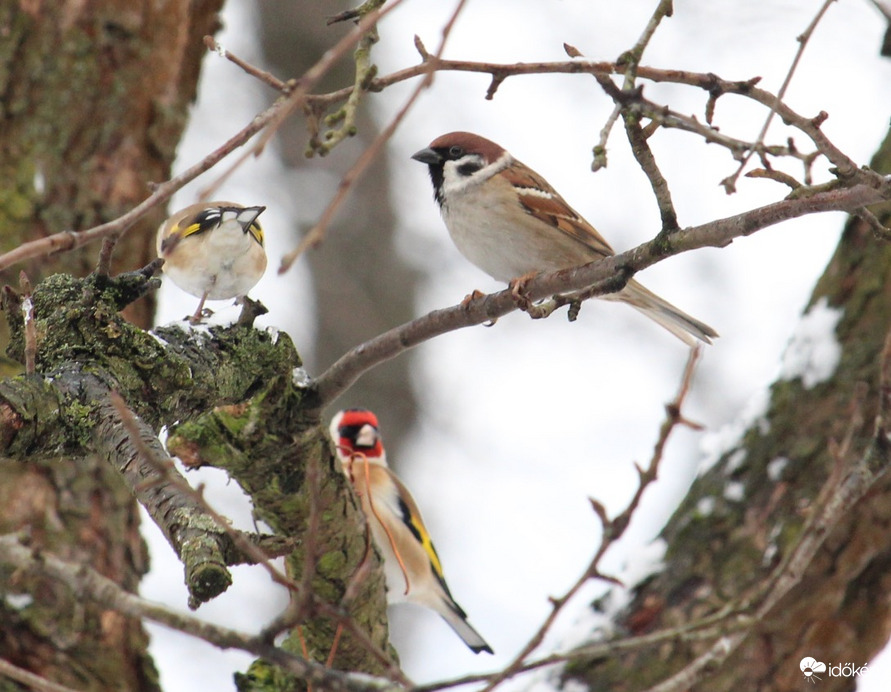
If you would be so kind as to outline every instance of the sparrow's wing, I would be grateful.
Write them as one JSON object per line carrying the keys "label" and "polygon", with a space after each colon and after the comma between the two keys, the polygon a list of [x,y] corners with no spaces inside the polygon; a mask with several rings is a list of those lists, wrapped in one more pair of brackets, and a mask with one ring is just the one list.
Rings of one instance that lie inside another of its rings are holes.
{"label": "sparrow's wing", "polygon": [[615,254],[613,250],[603,237],[554,190],[546,180],[527,166],[515,160],[512,166],[505,169],[501,173],[516,189],[520,203],[527,213],[550,225],[591,249],[599,255],[608,256]]}

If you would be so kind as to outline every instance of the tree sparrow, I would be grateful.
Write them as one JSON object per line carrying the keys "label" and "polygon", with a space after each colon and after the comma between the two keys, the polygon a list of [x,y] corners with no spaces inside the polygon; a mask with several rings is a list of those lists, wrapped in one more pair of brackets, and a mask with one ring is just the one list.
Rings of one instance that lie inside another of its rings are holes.
{"label": "tree sparrow", "polygon": [[267,259],[264,247],[264,234],[257,218],[266,208],[262,206],[245,207],[231,202],[211,202],[194,204],[172,215],[160,226],[157,236],[157,254],[165,260],[163,270],[179,288],[200,299],[197,310],[190,320],[193,324],[200,321],[205,300],[223,300],[244,296],[259,281],[266,269]]}
{"label": "tree sparrow", "polygon": [[472,651],[492,653],[492,649],[467,621],[467,615],[453,599],[444,578],[441,564],[415,501],[401,481],[389,470],[375,414],[365,409],[348,409],[337,413],[331,421],[330,432],[343,470],[358,494],[374,540],[383,558],[389,603],[410,602],[425,606],[440,614]]}
{"label": "tree sparrow", "polygon": [[[514,283],[533,274],[578,266],[615,254],[606,240],[559,195],[543,178],[496,143],[472,133],[454,132],[438,137],[426,148],[414,154],[412,158],[428,165],[435,196],[451,238],[461,253],[474,264],[497,280]],[[658,323],[691,347],[697,339],[709,344],[717,334],[712,328],[683,312],[632,279],[621,291],[601,297],[627,303]]]}

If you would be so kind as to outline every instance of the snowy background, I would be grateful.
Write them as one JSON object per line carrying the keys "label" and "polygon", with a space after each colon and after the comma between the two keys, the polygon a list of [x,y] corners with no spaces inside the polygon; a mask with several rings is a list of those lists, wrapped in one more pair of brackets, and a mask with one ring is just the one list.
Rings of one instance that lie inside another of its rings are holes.
{"label": "snowy background", "polygon": [[[534,324],[522,313],[502,318],[495,327],[462,330],[421,346],[415,376],[423,408],[400,472],[423,509],[453,593],[497,654],[474,656],[435,614],[408,606],[391,609],[391,634],[408,675],[418,683],[500,668],[510,660],[550,610],[548,596],[561,596],[585,569],[600,537],[587,497],[598,498],[612,515],[624,508],[637,483],[633,462],[648,461],[666,403],[676,393],[687,352],[679,342],[628,307],[598,302],[586,303],[577,322],[569,325],[562,313]],[[590,152],[612,107],[590,75],[509,77],[492,101],[483,100],[488,76],[443,72],[397,132],[390,151],[403,252],[428,276],[415,314],[454,304],[473,288],[489,291],[503,288],[463,259],[451,244],[431,197],[426,168],[408,157],[441,133],[464,128],[494,139],[539,172],[621,252],[651,238],[660,224],[646,178],[633,161],[620,123],[609,142],[609,168],[590,173]],[[702,250],[669,260],[637,276],[643,283],[722,334],[700,363],[685,415],[706,425],[704,434],[679,429],[672,437],[657,486],[650,489],[625,539],[607,555],[602,567],[630,578],[657,567],[661,547],[651,542],[707,456],[723,445],[780,370],[783,353],[813,286],[837,242],[844,215],[825,214],[771,228],[721,250]],[[808,47],[785,100],[801,114],[830,113],[823,130],[857,162],[866,164],[887,130],[891,103],[891,61],[877,57],[886,23],[868,0],[843,0],[831,6]],[[644,65],[714,72],[727,79],[763,78],[759,86],[776,93],[820,2],[687,0],[661,25],[645,55]],[[623,2],[621,14],[590,0],[511,1],[471,0],[455,26],[445,57],[498,62],[564,60],[564,41],[592,59],[611,60],[635,43],[656,2]],[[289,331],[301,351],[310,341],[316,307],[306,302],[307,268],[301,261],[284,277],[273,270],[296,241],[275,230],[313,222],[338,183],[331,175],[313,181],[318,206],[295,206],[289,178],[272,155],[248,162],[217,196],[270,207],[262,218],[268,236],[271,269],[252,294],[271,308],[261,323]],[[727,197],[718,182],[737,168],[726,151],[680,132],[662,132],[650,142],[670,185],[681,226],[697,224],[772,201],[785,192],[769,181],[740,179],[738,194]],[[205,155],[270,102],[269,91],[213,55],[206,62],[199,102],[178,156],[180,170]],[[152,645],[165,690],[232,689],[231,672],[248,666],[251,657],[214,648],[152,626]],[[373,56],[383,74],[416,62],[413,33],[434,51],[454,4],[413,0],[386,18]],[[284,605],[284,595],[259,568],[234,568],[234,587],[198,612],[200,617],[255,632]],[[145,597],[185,609],[182,568],[150,520],[144,522],[154,568],[141,589]],[[247,60],[259,59],[250,0],[229,0],[220,43]],[[724,133],[754,140],[766,115],[741,98],[721,98],[714,118]],[[241,528],[251,528],[250,509],[239,490],[220,473],[209,471],[189,478],[208,485],[209,498]],[[543,647],[545,651],[570,645],[591,629],[587,603],[601,590],[592,586],[571,603]],[[648,97],[701,117],[705,96],[699,90],[648,84]],[[415,84],[405,83],[367,100],[380,124],[389,121]],[[158,321],[165,324],[194,310],[194,299],[165,284]],[[877,660],[858,690],[885,690],[891,664]],[[172,208],[190,204],[209,177],[178,194]],[[513,690],[548,684],[541,676],[518,678]],[[785,141],[781,125],[773,126],[768,142]]]}

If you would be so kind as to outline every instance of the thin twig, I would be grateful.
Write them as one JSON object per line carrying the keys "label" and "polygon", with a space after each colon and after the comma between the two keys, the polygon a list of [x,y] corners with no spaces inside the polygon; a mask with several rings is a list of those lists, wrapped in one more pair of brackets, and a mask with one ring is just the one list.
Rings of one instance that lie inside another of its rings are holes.
{"label": "thin twig", "polygon": [[366,149],[342,178],[337,191],[316,224],[304,237],[295,249],[286,254],[282,259],[278,272],[280,274],[286,272],[303,252],[321,242],[334,215],[346,198],[351,188],[377,157],[423,91],[432,84],[436,66],[444,49],[453,25],[467,0],[459,0],[454,11],[442,31],[442,37],[435,55],[424,60],[428,68],[424,78],[413,91],[402,107]]}
{"label": "thin twig", "polygon": [[118,237],[115,233],[104,238],[99,255],[95,272],[99,276],[109,277],[110,273],[110,266],[114,250],[117,244]]}
{"label": "thin twig", "polygon": [[287,94],[294,85],[294,82],[285,82],[279,79],[267,71],[257,67],[251,64],[225,49],[222,45],[211,36],[207,35],[203,40],[206,47],[211,51],[223,58],[228,60],[239,67],[249,75],[259,80],[265,84],[278,91]]}
{"label": "thin twig", "polygon": [[125,591],[116,583],[100,574],[87,565],[66,562],[45,551],[39,553],[21,544],[15,535],[0,536],[0,562],[54,579],[68,585],[79,597],[86,598],[107,608],[131,617],[149,620],[200,639],[222,649],[236,648],[265,659],[287,671],[311,682],[319,688],[339,692],[378,692],[389,687],[387,681],[369,677],[360,678],[336,671],[270,645],[256,637],[204,621],[193,616],[173,611]]}
{"label": "thin twig", "polygon": [[[829,7],[836,0],[825,0],[816,15],[807,28],[797,39],[799,43],[799,47],[780,88],[776,96],[777,101],[782,101],[809,40],[817,26]],[[721,182],[729,194],[735,192],[737,180],[755,152],[763,143],[770,125],[777,112],[770,110],[752,148],[743,157],[736,171]]]}
{"label": "thin twig", "polygon": [[[537,301],[561,294],[570,294],[600,284],[599,294],[592,292],[590,297],[608,292],[617,276],[626,280],[636,273],[668,257],[703,247],[724,247],[733,240],[793,218],[824,211],[844,211],[849,212],[891,198],[891,185],[887,182],[879,187],[865,184],[819,192],[811,196],[784,200],[737,215],[681,230],[669,237],[648,241],[629,251],[576,268],[541,274],[529,281],[526,287],[530,301]],[[500,292],[476,298],[452,307],[436,310],[383,333],[349,350],[315,380],[319,408],[330,404],[366,372],[424,342],[445,333],[490,322],[517,309],[516,301],[509,289]],[[867,180],[874,181],[867,173]]]}
{"label": "thin twig", "polygon": [[[267,126],[268,132],[296,108],[295,99],[316,108],[341,101],[350,94],[352,87],[321,95],[309,95],[307,91],[351,44],[348,40],[336,47],[340,52],[334,55],[331,49],[292,89],[287,99],[280,100],[256,116],[251,123],[216,150],[179,175],[155,186],[153,193],[133,209],[114,220],[79,232],[65,230],[37,240],[26,242],[0,256],[0,271],[27,259],[72,250],[115,233],[124,233],[151,210],[164,203],[179,189],[213,167]],[[819,150],[836,168],[843,179],[857,174],[859,166],[832,143],[819,128],[820,118],[806,118],[796,113],[773,94],[755,87],[757,79],[737,82],[723,80],[712,74],[660,69],[638,66],[637,77],[654,81],[689,85],[713,92],[740,94],[774,110],[786,122],[810,137]],[[511,76],[552,73],[622,74],[624,68],[616,63],[581,60],[501,64],[439,59],[434,71],[463,71],[498,75],[501,80]],[[378,91],[398,82],[426,74],[431,68],[423,62],[374,80],[368,86],[368,91]],[[704,136],[708,132],[709,140],[737,151],[738,145],[719,137],[717,132],[697,125],[695,119],[678,119],[677,124]],[[255,155],[262,151],[268,136],[250,152]],[[395,0],[394,4],[385,7],[383,13],[389,10],[402,0]],[[748,143],[745,148],[754,149],[754,144]]]}
{"label": "thin twig", "polygon": [[0,659],[0,678],[6,678],[26,685],[28,689],[38,692],[78,692],[74,689],[51,681],[29,671],[14,665],[10,662],[4,659]]}
{"label": "thin twig", "polygon": [[689,391],[699,353],[698,349],[692,349],[683,373],[678,391],[673,401],[666,406],[666,418],[660,429],[651,459],[646,469],[638,467],[639,481],[637,489],[623,511],[612,520],[608,519],[605,509],[597,501],[592,499],[592,505],[602,524],[601,541],[586,570],[563,596],[552,600],[552,609],[538,629],[512,661],[501,672],[490,679],[483,692],[488,692],[517,673],[522,667],[526,659],[541,643],[560,613],[589,579],[600,578],[615,584],[620,584],[619,580],[600,573],[599,565],[605,553],[622,538],[638,507],[644,492],[658,478],[658,470],[663,457],[664,448],[671,433],[676,426],[685,422],[680,410]]}

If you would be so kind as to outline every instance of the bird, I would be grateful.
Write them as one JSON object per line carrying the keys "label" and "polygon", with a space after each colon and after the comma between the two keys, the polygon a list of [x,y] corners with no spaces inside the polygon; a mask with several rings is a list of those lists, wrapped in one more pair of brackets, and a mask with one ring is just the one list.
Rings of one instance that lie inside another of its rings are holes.
{"label": "bird", "polygon": [[264,244],[264,232],[256,218],[267,208],[263,206],[245,206],[230,202],[210,202],[193,204],[173,214],[162,223],[157,232],[157,253],[164,260],[163,271],[179,288],[201,299],[190,321],[194,324],[200,321],[206,300],[222,300],[244,297],[257,283],[265,272],[267,260]]}
{"label": "bird", "polygon": [[[516,159],[500,145],[477,134],[459,131],[442,135],[411,157],[427,166],[441,214],[453,242],[468,260],[496,280],[509,283],[517,296],[517,288],[535,274],[578,266],[616,254],[599,232],[566,202],[543,177]],[[698,340],[707,343],[719,335],[712,328],[687,314],[632,279],[620,291],[601,297],[627,303],[655,321],[690,347]]]}
{"label": "bird", "polygon": [[330,433],[344,472],[358,494],[375,543],[382,556],[389,603],[411,602],[425,606],[438,613],[474,653],[493,653],[491,647],[468,622],[466,613],[454,600],[446,583],[440,561],[415,501],[401,480],[389,469],[376,415],[367,409],[355,408],[339,411],[330,422]]}

